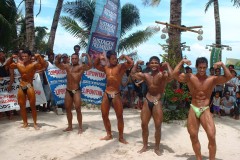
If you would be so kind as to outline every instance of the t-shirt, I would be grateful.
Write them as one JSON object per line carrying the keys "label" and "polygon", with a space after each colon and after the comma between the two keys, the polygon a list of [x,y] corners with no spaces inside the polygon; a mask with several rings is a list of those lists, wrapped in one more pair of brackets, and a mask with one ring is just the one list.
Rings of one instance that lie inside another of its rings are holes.
{"label": "t-shirt", "polygon": [[220,99],[222,98],[218,97],[219,98],[213,97],[213,105],[216,106],[220,106]]}
{"label": "t-shirt", "polygon": [[229,108],[233,106],[235,101],[235,98],[231,96],[230,96],[228,100],[226,97],[223,97],[222,101],[223,99],[223,106]]}
{"label": "t-shirt", "polygon": [[3,63],[0,62],[0,77],[9,77],[9,70],[7,70]]}

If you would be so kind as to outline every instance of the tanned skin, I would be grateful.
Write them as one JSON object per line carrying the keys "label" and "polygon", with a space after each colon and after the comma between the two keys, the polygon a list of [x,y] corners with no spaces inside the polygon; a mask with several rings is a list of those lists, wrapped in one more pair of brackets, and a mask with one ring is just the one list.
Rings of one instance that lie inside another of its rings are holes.
{"label": "tanned skin", "polygon": [[67,89],[70,90],[77,90],[75,94],[74,94],[72,98],[70,94],[67,90],[66,92],[64,102],[65,100],[65,105],[67,114],[68,126],[64,131],[64,132],[73,130],[72,125],[72,105],[74,104],[76,110],[78,123],[79,127],[78,134],[81,134],[82,132],[82,122],[81,103],[81,98],[80,96],[81,92],[82,91],[78,90],[81,79],[84,72],[92,68],[92,61],[89,55],[90,54],[82,53],[82,56],[86,56],[88,59],[88,65],[81,65],[77,62],[79,62],[79,57],[76,53],[71,56],[71,60],[72,64],[65,64],[62,62],[61,61],[61,54],[57,55],[56,58],[55,65],[62,70],[66,70],[67,74]]}
{"label": "tanned skin", "polygon": [[[148,87],[148,91],[146,95],[146,98],[151,102],[157,101],[157,104],[154,105],[151,111],[148,105],[148,104],[147,100],[144,101],[143,106],[141,113],[142,129],[142,133],[143,145],[142,149],[138,151],[138,153],[142,153],[147,151],[148,145],[148,138],[149,134],[148,125],[151,118],[152,116],[154,121],[155,127],[155,148],[154,150],[156,154],[160,156],[161,155],[160,150],[161,129],[161,125],[163,120],[163,117],[162,104],[160,100],[164,93],[164,90],[168,82],[172,81],[172,69],[168,63],[166,62],[161,64],[159,63],[161,62],[156,59],[152,59],[149,63],[150,69],[151,69],[151,73],[144,73],[140,72],[136,73],[136,72],[138,65],[142,63],[142,61],[138,61],[133,67],[131,75],[132,75],[133,79],[136,79],[145,81]],[[166,69],[168,70],[163,72],[159,71],[160,65]]]}
{"label": "tanned skin", "polygon": [[[222,67],[224,71],[224,75],[218,76],[207,76],[206,71],[208,67],[206,62],[202,62],[198,64],[196,62],[197,74],[187,73],[180,73],[181,66],[185,64],[191,65],[191,61],[187,60],[188,59],[183,59],[175,68],[173,72],[174,78],[179,81],[187,84],[191,94],[192,98],[192,104],[198,108],[208,106],[209,104],[212,91],[216,85],[219,85],[224,83],[231,79],[231,73],[222,62],[218,62],[214,64],[214,69]],[[208,145],[209,151],[209,160],[215,160],[216,152],[216,141],[215,137],[216,133],[215,125],[209,108],[204,111],[198,119],[191,106],[190,108],[187,123],[188,132],[189,132],[192,145],[197,160],[202,160],[201,150],[200,143],[198,137],[200,123],[206,132],[209,141]],[[205,57],[200,57],[203,58]]]}
{"label": "tanned skin", "polygon": [[[18,96],[17,94],[18,99],[18,103],[20,106],[20,110],[23,121],[23,128],[27,128],[28,126],[27,118],[26,105],[26,101],[28,97],[28,99],[30,104],[32,116],[33,117],[34,127],[37,131],[39,128],[37,124],[37,113],[35,105],[36,101],[35,91],[33,87],[33,79],[35,74],[37,70],[40,70],[44,68],[45,62],[43,58],[42,58],[40,54],[36,54],[34,55],[37,61],[38,62],[32,62],[31,59],[31,55],[27,54],[29,53],[21,53],[21,61],[16,62],[18,63],[13,62],[13,59],[19,57],[16,55],[14,55],[9,59],[10,69],[18,69],[21,76],[20,87],[18,90]],[[27,85],[31,85],[27,90],[26,94],[21,88]]]}
{"label": "tanned skin", "polygon": [[114,108],[117,118],[118,124],[119,138],[119,142],[126,144],[128,143],[123,137],[124,124],[123,117],[123,108],[121,96],[120,94],[116,94],[120,92],[120,87],[122,79],[123,76],[127,69],[128,69],[133,65],[133,61],[127,56],[126,55],[122,55],[118,58],[121,60],[125,58],[127,62],[120,64],[118,64],[118,60],[116,55],[111,55],[109,61],[109,66],[102,66],[100,62],[100,60],[106,61],[105,56],[101,54],[95,59],[94,66],[95,68],[105,73],[106,73],[107,83],[105,93],[104,93],[101,106],[102,116],[104,124],[107,134],[108,135],[100,139],[103,140],[108,140],[112,139],[111,126],[109,118],[110,102],[109,104],[108,98],[106,93],[115,95],[114,99],[112,100],[112,104]]}

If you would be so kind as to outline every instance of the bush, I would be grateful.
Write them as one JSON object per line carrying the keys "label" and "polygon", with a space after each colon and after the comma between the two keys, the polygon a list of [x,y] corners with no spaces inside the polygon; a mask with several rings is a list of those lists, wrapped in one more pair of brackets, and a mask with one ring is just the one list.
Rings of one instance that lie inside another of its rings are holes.
{"label": "bush", "polygon": [[163,122],[168,122],[172,120],[183,120],[187,119],[188,113],[188,109],[186,108],[179,108],[181,109],[171,110],[167,109],[163,109]]}

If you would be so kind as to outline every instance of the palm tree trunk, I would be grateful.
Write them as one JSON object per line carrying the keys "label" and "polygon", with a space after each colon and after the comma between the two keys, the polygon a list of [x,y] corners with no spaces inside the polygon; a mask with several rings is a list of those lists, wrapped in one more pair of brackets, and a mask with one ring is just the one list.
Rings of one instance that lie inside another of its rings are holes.
{"label": "palm tree trunk", "polygon": [[34,17],[33,13],[34,5],[34,0],[25,0],[25,13],[26,29],[26,44],[29,49],[34,52],[35,50],[35,39],[34,22]]}
{"label": "palm tree trunk", "polygon": [[[169,36],[169,42],[168,59],[169,57],[171,67],[175,67],[180,61],[182,59],[181,42],[181,30],[174,28],[170,27],[169,30],[168,34]],[[171,0],[170,5],[170,24],[172,24],[176,25],[181,26],[182,5],[182,0]]]}
{"label": "palm tree trunk", "polygon": [[58,0],[58,1],[55,12],[54,17],[52,23],[50,34],[48,42],[48,46],[51,51],[53,51],[53,48],[55,39],[56,31],[58,26],[59,18],[61,13],[63,2],[65,0]]}
{"label": "palm tree trunk", "polygon": [[[215,40],[216,46],[217,48],[221,48],[221,27],[220,18],[219,9],[219,5],[218,0],[214,0],[214,9],[215,25],[216,38]],[[220,54],[220,61],[222,58],[222,54]]]}

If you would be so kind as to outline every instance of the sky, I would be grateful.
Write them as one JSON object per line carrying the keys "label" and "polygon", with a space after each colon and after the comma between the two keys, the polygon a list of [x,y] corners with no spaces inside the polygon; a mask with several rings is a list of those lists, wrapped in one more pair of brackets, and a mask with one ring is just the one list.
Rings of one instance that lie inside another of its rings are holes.
{"label": "sky", "polygon": [[[198,34],[191,32],[182,32],[181,38],[182,42],[186,42],[186,45],[191,47],[191,51],[183,51],[182,54],[192,61],[192,67],[196,66],[195,65],[196,58],[201,57],[206,57],[210,61],[210,50],[205,49],[206,45],[210,45],[215,42],[215,26],[213,6],[211,6],[205,14],[205,6],[207,1],[186,0],[182,0],[182,25],[188,26],[203,26],[203,40],[199,41],[197,38]],[[228,45],[232,47],[232,51],[227,51],[226,48],[222,51],[222,60],[225,64],[227,58],[232,58],[239,59],[240,43],[239,35],[240,37],[240,21],[237,20],[240,16],[240,8],[233,7],[231,0],[219,0],[219,6],[221,25],[222,45]],[[170,0],[161,0],[159,6],[155,7],[144,6],[141,0],[131,0],[121,0],[121,5],[128,3],[136,5],[140,12],[141,25],[135,28],[131,31],[129,33],[144,29],[148,26],[158,26],[162,29],[165,27],[154,22],[159,21],[168,23],[170,18]],[[123,54],[127,54],[133,51],[137,51],[140,59],[147,62],[151,56],[158,56],[165,53],[159,44],[166,44],[166,39],[161,39],[162,32],[160,31],[146,42],[138,47]],[[40,6],[39,5],[40,0],[35,0],[34,12],[35,18],[35,26],[45,26],[49,28],[49,33],[51,26],[53,17],[57,3],[57,0],[42,0],[41,13],[36,17]],[[59,23],[55,39],[54,49],[54,53],[66,53],[70,55],[73,53],[73,46],[79,42],[79,40],[70,35]],[[15,0],[17,6],[23,0]],[[24,10],[24,3],[19,8]],[[81,53],[87,50],[81,49]],[[63,11],[61,15],[66,15]]]}

